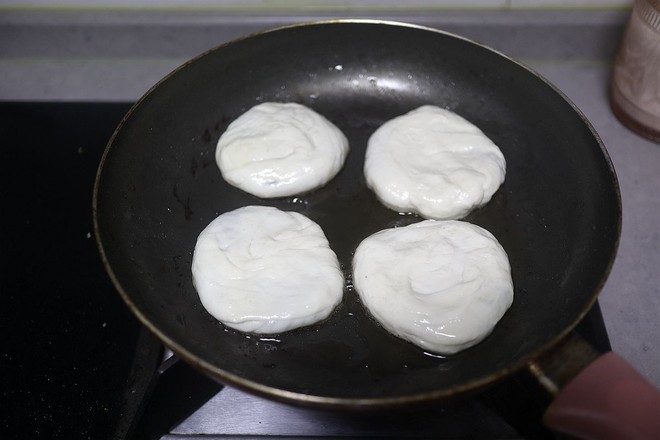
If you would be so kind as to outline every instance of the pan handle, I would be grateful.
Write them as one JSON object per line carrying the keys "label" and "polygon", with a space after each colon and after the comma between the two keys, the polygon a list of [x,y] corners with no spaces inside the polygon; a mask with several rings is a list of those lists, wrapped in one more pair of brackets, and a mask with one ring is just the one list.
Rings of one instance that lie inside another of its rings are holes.
{"label": "pan handle", "polygon": [[544,415],[544,423],[552,429],[586,439],[612,440],[617,439],[660,439],[660,392],[637,372],[631,365],[617,354],[610,352],[600,355],[583,339],[574,333],[556,348],[528,365],[529,370],[538,381],[554,398]]}

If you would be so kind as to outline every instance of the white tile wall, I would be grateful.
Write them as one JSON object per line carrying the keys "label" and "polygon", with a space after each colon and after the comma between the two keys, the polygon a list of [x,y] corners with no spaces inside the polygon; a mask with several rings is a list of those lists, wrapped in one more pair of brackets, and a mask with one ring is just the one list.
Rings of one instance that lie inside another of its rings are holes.
{"label": "white tile wall", "polygon": [[0,8],[41,8],[45,7],[62,9],[81,8],[131,8],[176,9],[193,10],[203,8],[238,11],[271,11],[302,12],[335,10],[350,11],[378,10],[461,9],[506,9],[529,8],[547,9],[566,8],[620,8],[629,7],[633,0],[362,0],[358,1],[334,0],[305,0],[301,1],[285,0],[195,0],[191,1],[181,0],[0,0]]}
{"label": "white tile wall", "polygon": [[511,9],[522,8],[601,8],[628,7],[632,5],[633,0],[510,0],[509,3]]}

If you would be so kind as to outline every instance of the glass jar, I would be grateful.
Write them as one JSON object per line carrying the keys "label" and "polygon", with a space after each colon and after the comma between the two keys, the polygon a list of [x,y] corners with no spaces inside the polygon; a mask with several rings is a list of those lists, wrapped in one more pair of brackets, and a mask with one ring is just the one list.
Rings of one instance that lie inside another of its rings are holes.
{"label": "glass jar", "polygon": [[621,122],[632,130],[656,142],[660,142],[660,0],[636,0],[621,43],[614,65],[613,77],[611,91],[611,106],[614,113]]}

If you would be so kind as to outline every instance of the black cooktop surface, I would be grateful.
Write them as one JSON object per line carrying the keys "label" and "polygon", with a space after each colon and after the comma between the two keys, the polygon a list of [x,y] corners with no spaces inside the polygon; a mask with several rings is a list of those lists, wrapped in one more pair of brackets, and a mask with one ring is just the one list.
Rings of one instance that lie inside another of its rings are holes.
{"label": "black cooktop surface", "polygon": [[[0,103],[0,149],[2,210],[0,291],[3,299],[0,320],[4,340],[1,359],[2,403],[0,438],[84,438],[97,439],[122,437],[132,424],[136,410],[143,407],[137,397],[144,394],[159,360],[160,346],[141,327],[115,291],[101,264],[92,229],[92,191],[96,170],[107,140],[131,104],[124,103],[10,103]],[[542,409],[530,403],[524,379],[515,379],[481,395],[478,404],[453,405],[450,419],[468,426],[448,432],[470,432],[471,425],[480,426],[479,433],[511,424],[522,437],[554,438],[534,420]],[[208,383],[196,379],[186,382],[195,373],[186,368],[174,368],[158,381],[143,417],[142,427],[167,427],[176,421],[162,418],[180,416],[164,400],[191,401],[177,395],[177,387],[189,390],[197,386],[209,392]],[[610,348],[600,312],[597,306],[578,329],[602,351]],[[474,407],[495,408],[506,423],[496,423]],[[493,437],[509,438],[514,429],[503,433],[493,432]],[[341,423],[354,423],[356,418],[348,418]]]}
{"label": "black cooktop surface", "polygon": [[105,438],[122,416],[121,402],[124,397],[140,327],[114,290],[102,266],[93,235],[91,202],[94,177],[105,144],[130,104],[69,104],[1,103],[0,108],[1,165],[0,186],[2,205],[1,275],[3,348],[2,353],[2,438]]}

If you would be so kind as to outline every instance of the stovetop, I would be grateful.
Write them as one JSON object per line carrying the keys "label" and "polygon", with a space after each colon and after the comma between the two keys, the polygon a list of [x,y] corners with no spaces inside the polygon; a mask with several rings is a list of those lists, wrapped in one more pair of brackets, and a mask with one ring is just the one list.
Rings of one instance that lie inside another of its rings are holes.
{"label": "stovetop", "polygon": [[94,177],[104,146],[129,105],[12,104],[2,103],[0,107],[0,165],[0,188],[3,210],[0,248],[2,259],[0,282],[3,301],[1,325],[4,343],[2,353],[2,422],[0,428],[1,438],[103,438],[124,415],[120,403],[126,398],[125,391],[140,327],[114,290],[101,264],[92,230],[91,200]]}
{"label": "stovetop", "polygon": [[[91,203],[94,178],[105,144],[131,103],[5,103],[0,103],[0,165],[0,191],[3,201],[0,288],[4,300],[0,322],[4,339],[1,362],[3,407],[0,438],[197,438],[214,434],[224,437],[259,438],[271,435],[309,437],[410,436],[444,438],[560,438],[538,423],[546,401],[526,376],[517,376],[467,399],[402,413],[374,414],[341,414],[293,407],[265,400],[217,384],[172,357],[166,360],[160,343],[138,324],[114,289],[103,268],[93,236]],[[600,310],[597,304],[577,330],[603,352],[610,348]]]}

